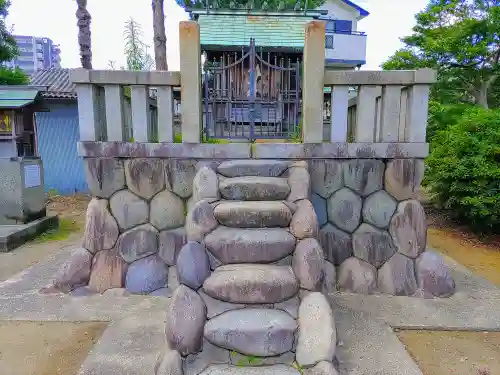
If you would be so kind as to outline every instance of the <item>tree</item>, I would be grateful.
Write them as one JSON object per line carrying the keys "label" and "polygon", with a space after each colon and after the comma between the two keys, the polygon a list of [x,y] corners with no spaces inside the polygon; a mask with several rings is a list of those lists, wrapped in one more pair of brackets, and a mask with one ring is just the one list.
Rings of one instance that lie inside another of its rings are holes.
{"label": "tree", "polygon": [[90,28],[91,22],[91,16],[87,9],[87,0],[76,0],[78,8],[76,12],[77,21],[77,25],[79,29],[78,40],[79,45],[80,49],[81,63],[82,67],[86,69],[92,69],[92,59],[91,32]]}
{"label": "tree", "polygon": [[163,70],[167,72],[168,68],[166,46],[167,41],[165,27],[164,4],[164,0],[152,0],[153,23],[154,35],[154,48],[156,67],[157,70]]}
{"label": "tree", "polygon": [[148,52],[148,45],[143,42],[142,26],[131,17],[125,24],[124,36],[125,40],[125,47],[124,51],[126,59],[126,69],[131,70],[150,70],[154,68],[154,62],[151,56]]}
{"label": "tree", "polygon": [[193,9],[207,8],[220,9],[248,9],[276,11],[287,10],[299,10],[310,9],[314,9],[326,2],[326,0],[176,0],[177,4],[186,10]]}
{"label": "tree", "polygon": [[417,24],[413,29],[413,34],[401,39],[405,46],[399,50],[382,65],[382,69],[412,69],[424,67],[435,68],[438,72],[438,83],[433,92],[437,99],[446,102],[471,102],[483,107],[488,108],[493,89],[500,74],[500,0],[430,0],[428,6],[421,12],[416,15]]}
{"label": "tree", "polygon": [[[9,30],[6,25],[5,19],[8,14],[8,9],[12,3],[8,0],[0,0],[0,65],[10,61],[17,57],[19,53],[16,42],[12,35],[12,28]],[[0,85],[6,85],[27,84],[29,80],[26,74],[18,68],[11,69],[4,66],[0,66]]]}

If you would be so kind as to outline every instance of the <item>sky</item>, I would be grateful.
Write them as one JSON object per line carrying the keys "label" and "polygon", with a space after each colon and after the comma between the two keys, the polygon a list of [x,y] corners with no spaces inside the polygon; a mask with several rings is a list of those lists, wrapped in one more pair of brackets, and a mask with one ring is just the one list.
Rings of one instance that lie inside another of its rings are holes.
{"label": "sky", "polygon": [[[7,20],[8,26],[13,25],[15,35],[30,35],[50,38],[61,47],[62,68],[74,68],[80,66],[75,12],[77,3],[73,0],[13,0]],[[92,16],[93,69],[105,69],[112,60],[118,67],[126,64],[123,54],[123,31],[126,20],[132,17],[142,25],[145,42],[152,46],[153,40],[151,0],[88,0],[88,8]],[[379,69],[380,65],[384,61],[401,46],[399,38],[410,34],[415,21],[413,15],[425,7],[427,0],[352,0],[372,14],[358,24],[358,30],[368,34],[367,63],[362,69]],[[167,38],[167,51],[169,70],[179,70],[178,22],[189,19],[187,13],[172,0],[165,0],[165,7]]]}

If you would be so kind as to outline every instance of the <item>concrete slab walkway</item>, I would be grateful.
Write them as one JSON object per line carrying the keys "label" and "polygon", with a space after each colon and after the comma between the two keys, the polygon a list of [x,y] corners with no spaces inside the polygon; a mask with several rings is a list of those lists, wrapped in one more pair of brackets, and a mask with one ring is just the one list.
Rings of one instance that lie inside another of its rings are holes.
{"label": "concrete slab walkway", "polygon": [[[367,296],[344,293],[336,293],[330,296],[336,316],[339,343],[338,356],[341,374],[358,375],[383,375],[422,374],[394,333],[392,328],[453,330],[500,331],[500,289],[474,274],[451,259],[446,259],[452,268],[457,285],[457,293],[450,299],[425,299],[376,295]],[[81,375],[128,374],[153,375],[155,361],[163,346],[165,313],[169,300],[161,297],[132,296],[128,297],[73,297],[62,295],[40,295],[38,290],[50,282],[53,275],[72,253],[67,248],[0,284],[0,320],[81,321],[108,321],[112,322],[90,354],[80,370]]]}

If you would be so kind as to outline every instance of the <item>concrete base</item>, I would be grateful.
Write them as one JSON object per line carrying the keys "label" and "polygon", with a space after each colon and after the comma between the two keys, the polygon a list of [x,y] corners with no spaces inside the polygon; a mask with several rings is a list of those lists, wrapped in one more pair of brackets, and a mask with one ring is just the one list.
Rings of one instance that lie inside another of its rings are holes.
{"label": "concrete base", "polygon": [[49,229],[58,227],[58,216],[47,216],[26,224],[10,225],[0,225],[0,252],[8,252],[20,246]]}

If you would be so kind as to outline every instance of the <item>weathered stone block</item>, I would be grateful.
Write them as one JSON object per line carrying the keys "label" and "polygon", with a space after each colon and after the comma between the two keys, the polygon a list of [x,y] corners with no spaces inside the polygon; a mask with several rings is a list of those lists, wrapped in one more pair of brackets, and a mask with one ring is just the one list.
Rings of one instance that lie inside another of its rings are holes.
{"label": "weathered stone block", "polygon": [[123,233],[118,240],[117,247],[118,251],[126,262],[131,263],[141,258],[154,254],[158,252],[158,232],[154,227],[149,224],[145,224],[129,230]]}
{"label": "weathered stone block", "polygon": [[283,267],[270,265],[244,264],[242,265],[227,265],[218,267],[205,282],[203,286],[204,292],[212,297],[226,302],[256,304],[275,303],[283,301],[293,296],[298,292],[299,286],[291,267]]}
{"label": "weathered stone block", "polygon": [[353,233],[353,252],[355,256],[369,263],[378,268],[388,260],[396,251],[396,250],[391,237],[388,232],[376,228],[368,224],[364,223]]}
{"label": "weathered stone block", "polygon": [[214,210],[215,218],[223,225],[231,227],[253,228],[274,227],[288,227],[292,217],[291,212],[287,205],[281,202],[273,201],[247,202],[229,202],[225,201],[217,205]]}
{"label": "weathered stone block", "polygon": [[317,217],[318,223],[321,228],[323,226],[328,222],[327,204],[326,200],[317,194],[312,194],[311,201],[311,202],[313,206]]}
{"label": "weathered stone block", "polygon": [[228,364],[230,360],[230,352],[227,350],[216,346],[212,344],[205,339],[203,342],[203,349],[200,353],[188,355],[184,360],[184,375],[198,375],[206,369],[211,365],[216,364]]}
{"label": "weathered stone block", "polygon": [[243,367],[228,365],[219,364],[217,365],[213,365],[209,367],[199,375],[302,375],[299,371],[293,367],[288,365],[280,364],[268,366],[254,366],[256,367],[242,366]]}
{"label": "weathered stone block", "polygon": [[352,256],[353,252],[352,239],[351,235],[337,228],[331,224],[328,224],[319,231],[319,241],[323,249],[326,259],[328,260],[338,267],[344,260]]}
{"label": "weathered stone block", "polygon": [[92,261],[92,254],[84,248],[80,248],[75,250],[57,273],[53,281],[53,288],[64,293],[68,293],[69,292],[77,287],[87,285],[90,277]]}
{"label": "weathered stone block", "polygon": [[129,293],[125,288],[111,288],[113,289],[108,289],[103,293],[103,297],[109,297],[113,298],[120,297],[127,297],[131,295],[130,291]]}
{"label": "weathered stone block", "polygon": [[348,187],[364,197],[368,195],[383,188],[383,182],[385,165],[382,160],[370,159],[355,159],[344,163],[343,168],[344,174],[345,186]]}
{"label": "weathered stone block", "polygon": [[168,269],[166,265],[160,257],[156,255],[152,255],[138,260],[134,262],[130,265],[126,276],[125,287],[129,292],[136,294],[148,294],[166,285],[168,276]]}
{"label": "weathered stone block", "polygon": [[155,195],[150,204],[150,221],[158,230],[173,229],[183,226],[185,222],[185,210],[184,201],[176,195],[168,190],[165,190]]}
{"label": "weathered stone block", "polygon": [[363,206],[363,221],[382,229],[386,229],[389,225],[391,219],[396,209],[397,203],[384,189],[371,195],[365,199]]}
{"label": "weathered stone block", "polygon": [[175,265],[176,260],[178,254],[181,249],[187,242],[187,237],[185,228],[178,228],[176,229],[161,231],[159,234],[159,249],[158,253],[159,255],[167,265],[171,266]]}
{"label": "weathered stone block", "polygon": [[420,159],[397,159],[388,161],[385,173],[385,189],[395,198],[400,201],[408,199],[413,199],[418,197],[418,193],[424,174],[424,161]]}
{"label": "weathered stone block", "polygon": [[126,230],[138,225],[146,223],[149,217],[149,206],[144,200],[127,190],[123,190],[114,194],[110,199],[110,209],[118,224],[122,230]]}
{"label": "weathered stone block", "polygon": [[91,291],[103,294],[106,290],[114,288],[121,288],[124,286],[124,282],[128,267],[126,263],[115,250],[108,250],[99,252],[94,256],[92,266],[90,278],[88,286]]}
{"label": "weathered stone block", "polygon": [[93,198],[90,202],[87,208],[85,230],[83,240],[83,247],[93,253],[102,250],[107,250],[114,247],[119,234],[118,226],[115,219],[109,212],[107,207],[108,201],[103,199],[99,199]]}
{"label": "weathered stone block", "polygon": [[180,283],[186,285],[195,290],[197,290],[203,283],[210,273],[210,266],[206,248],[198,242],[188,242],[182,248],[177,258],[176,266],[178,277]]}
{"label": "weathered stone block", "polygon": [[221,226],[206,236],[204,242],[211,253],[218,259],[225,264],[236,263],[270,263],[281,259],[294,252],[296,240],[294,236],[284,229],[278,228],[246,229],[232,228]]}
{"label": "weathered stone block", "polygon": [[295,167],[291,167],[288,172],[288,184],[291,189],[290,193],[288,196],[287,201],[292,202],[296,202],[300,200],[306,199],[310,199],[311,195],[311,179],[308,170],[305,168]]}
{"label": "weathered stone block", "polygon": [[332,196],[332,194],[344,187],[344,173],[341,161],[335,160],[314,159],[310,161],[310,174],[312,185],[312,191],[326,199]]}
{"label": "weathered stone block", "polygon": [[268,177],[278,177],[288,168],[288,164],[284,161],[272,160],[255,160],[250,159],[244,160],[225,161],[218,166],[218,172],[227,177],[255,176]]}
{"label": "weathered stone block", "polygon": [[434,252],[426,251],[418,257],[415,263],[415,269],[417,281],[417,286],[425,293],[429,293],[437,297],[447,297],[452,295],[455,290],[455,283],[450,269],[444,262],[442,257],[438,254]]}
{"label": "weathered stone block", "polygon": [[214,215],[214,209],[209,200],[201,200],[195,204],[193,208],[189,211],[186,220],[186,231],[188,240],[201,242],[207,233],[209,233],[217,227],[218,223]]}
{"label": "weathered stone block", "polygon": [[290,192],[290,187],[285,178],[270,177],[246,176],[244,177],[227,178],[220,182],[219,187],[220,192],[223,198],[230,200],[265,201],[268,200],[282,200],[286,199]]}
{"label": "weathered stone block", "polygon": [[167,286],[171,292],[175,291],[180,285],[178,278],[176,266],[170,266],[168,270],[168,279]]}
{"label": "weathered stone block", "polygon": [[308,238],[298,242],[293,256],[292,265],[293,270],[299,282],[301,288],[313,291],[318,290],[322,282],[324,257],[323,251],[317,240],[313,238]]}
{"label": "weathered stone block", "polygon": [[389,230],[397,250],[401,253],[409,257],[414,258],[418,257],[426,248],[427,232],[427,227],[424,209],[418,201],[414,200],[400,202],[396,212],[392,218],[390,223]]}
{"label": "weathered stone block", "polygon": [[166,348],[163,353],[160,354],[155,365],[155,371],[154,375],[183,375],[183,365],[181,356],[178,352],[169,348]]}
{"label": "weathered stone block", "polygon": [[396,253],[378,270],[378,288],[382,293],[400,296],[412,296],[416,291],[417,287],[415,275],[414,261],[399,253]]}
{"label": "weathered stone block", "polygon": [[264,309],[240,309],[226,312],[208,321],[204,329],[204,335],[206,339],[215,345],[247,355],[264,357],[280,355],[291,350],[294,342],[294,334],[297,327],[296,321],[288,314],[280,310]]}
{"label": "weathered stone block", "polygon": [[369,263],[355,257],[351,257],[343,262],[340,266],[338,276],[338,285],[340,290],[342,291],[365,294],[369,294],[374,293],[377,289],[377,269]]}
{"label": "weathered stone block", "polygon": [[328,213],[329,221],[336,225],[339,228],[350,233],[352,233],[359,225],[361,216],[362,204],[362,198],[349,189],[345,188],[338,191],[331,196],[328,201]]}
{"label": "weathered stone block", "polygon": [[170,160],[164,160],[166,183],[167,188],[180,197],[186,199],[192,196],[193,188],[193,182],[196,171],[197,160],[186,160],[172,159]]}
{"label": "weathered stone block", "polygon": [[206,320],[206,307],[202,299],[196,292],[185,286],[182,285],[174,292],[167,310],[165,332],[167,341],[171,348],[177,350],[183,356],[196,353],[202,349],[203,337],[203,330]]}
{"label": "weathered stone block", "polygon": [[207,308],[207,318],[210,319],[223,313],[227,311],[238,309],[245,308],[245,304],[240,304],[230,303],[218,300],[211,297],[205,293],[201,289],[197,292],[202,298]]}
{"label": "weathered stone block", "polygon": [[125,187],[125,177],[123,161],[119,159],[111,158],[84,158],[84,168],[86,181],[90,191],[93,196],[103,198],[109,198],[111,195]]}
{"label": "weathered stone block", "polygon": [[304,369],[303,374],[304,375],[338,375],[338,373],[334,366],[331,362],[325,361],[321,361],[316,365],[312,368]]}
{"label": "weathered stone block", "polygon": [[216,173],[212,169],[207,167],[202,167],[196,174],[193,181],[193,198],[195,202],[205,199],[218,199],[219,197],[218,178]]}
{"label": "weathered stone block", "polygon": [[298,364],[304,367],[308,367],[313,366],[322,361],[331,361],[335,353],[336,343],[336,328],[333,313],[327,300],[323,294],[319,292],[314,292],[309,294],[301,301],[298,320],[299,326],[299,333],[296,351],[296,360]]}
{"label": "weathered stone block", "polygon": [[298,309],[300,304],[300,300],[298,295],[295,296],[287,300],[274,304],[274,308],[278,310],[282,310],[286,312],[292,316],[295,320],[298,316]]}
{"label": "weathered stone block", "polygon": [[135,194],[145,199],[149,200],[156,194],[165,188],[164,166],[161,159],[143,158],[133,158],[125,161],[125,175],[128,188]]}
{"label": "weathered stone block", "polygon": [[297,209],[294,214],[291,221],[290,226],[290,230],[293,235],[298,239],[311,238],[316,238],[318,234],[319,227],[317,217],[312,204],[308,199],[304,199],[297,202]]}
{"label": "weathered stone block", "polygon": [[333,293],[337,291],[337,287],[336,270],[335,266],[330,262],[325,260],[323,266],[323,277],[322,292],[328,295],[328,294]]}

